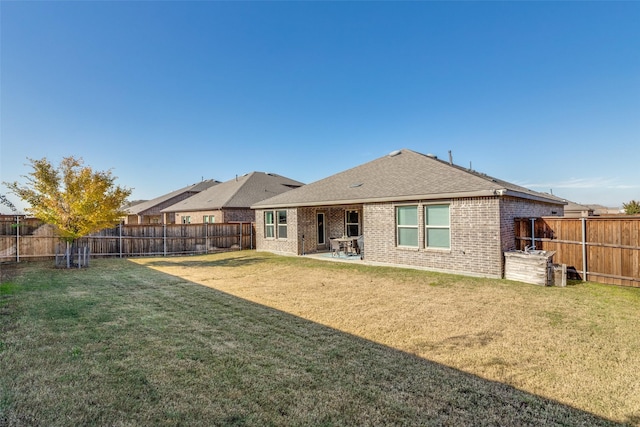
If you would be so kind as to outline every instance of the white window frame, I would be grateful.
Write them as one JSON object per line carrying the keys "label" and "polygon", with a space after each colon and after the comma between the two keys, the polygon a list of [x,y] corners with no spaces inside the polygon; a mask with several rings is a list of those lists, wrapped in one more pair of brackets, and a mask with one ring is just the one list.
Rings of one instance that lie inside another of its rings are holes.
{"label": "white window frame", "polygon": [[[272,239],[276,238],[276,231],[275,225],[276,221],[275,216],[275,212],[271,210],[267,211],[264,211],[264,228],[265,238]],[[268,221],[268,216],[270,213],[271,221]],[[268,230],[271,230],[270,234]]]}
{"label": "white window frame", "polygon": [[[359,210],[355,209],[348,209],[350,210],[345,210],[345,227],[344,234],[347,236],[352,237],[356,237],[362,234],[361,231],[360,221],[361,219],[361,214]],[[348,222],[349,220],[349,214],[350,212],[354,212],[357,214],[358,218],[358,222],[354,223]],[[357,227],[357,231],[356,235],[353,236],[349,235],[349,228],[350,224],[351,226],[355,225]]]}
{"label": "white window frame", "polygon": [[[277,234],[276,239],[286,239],[288,234],[288,229],[287,210],[277,210],[275,216],[276,220],[277,230],[276,229]],[[284,222],[280,222],[282,218],[284,218]],[[283,216],[280,215],[283,214]]]}
{"label": "white window frame", "polygon": [[[287,239],[288,235],[288,214],[287,210],[266,210],[264,213],[264,236],[268,239]],[[271,216],[271,222],[268,221],[268,216]]]}
{"label": "white window frame", "polygon": [[[419,227],[419,206],[416,204],[409,205],[398,205],[395,207],[396,219],[396,247],[415,248],[419,248],[420,244]],[[415,209],[416,220],[415,224],[399,224],[400,218],[399,211],[404,208],[411,208]],[[404,244],[400,243],[401,230],[415,230],[416,237],[414,245]]]}
{"label": "white window frame", "polygon": [[[431,204],[425,204],[423,209],[425,233],[424,240],[425,249],[451,250],[451,203],[433,203]],[[447,225],[433,225],[428,224],[428,217],[427,210],[431,207],[447,207],[448,212]],[[429,230],[448,230],[448,246],[436,246],[430,245],[429,240]]]}

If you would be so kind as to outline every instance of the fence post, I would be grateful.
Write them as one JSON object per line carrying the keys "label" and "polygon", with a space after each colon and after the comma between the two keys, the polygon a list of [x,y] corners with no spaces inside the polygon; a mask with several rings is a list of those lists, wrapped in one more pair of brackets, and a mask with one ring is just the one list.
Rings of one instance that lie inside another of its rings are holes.
{"label": "fence post", "polygon": [[71,268],[71,263],[70,259],[72,255],[72,252],[70,246],[69,241],[66,241],[66,247],[65,251],[66,257],[66,266],[68,269]]}
{"label": "fence post", "polygon": [[16,216],[16,262],[20,262],[20,241],[19,237],[20,233],[20,227],[19,216]]}
{"label": "fence post", "polygon": [[239,223],[240,235],[240,242],[239,246],[241,251],[243,247],[243,222]]}
{"label": "fence post", "polygon": [[536,249],[535,238],[535,224],[536,218],[530,218],[531,224],[531,246],[534,251]]}
{"label": "fence post", "polygon": [[163,223],[163,256],[166,257],[167,255],[167,242],[166,227],[166,223]]}
{"label": "fence post", "polygon": [[122,243],[122,231],[123,225],[122,221],[118,224],[119,236],[119,241],[118,239],[119,245],[119,257],[122,258],[123,256]]}
{"label": "fence post", "polygon": [[205,254],[208,254],[209,245],[208,238],[208,223],[206,222],[203,224],[205,225],[204,229],[205,237]]}
{"label": "fence post", "polygon": [[584,218],[581,218],[582,226],[582,262],[583,278],[583,282],[587,281],[587,257],[586,234],[586,218],[582,217]]}

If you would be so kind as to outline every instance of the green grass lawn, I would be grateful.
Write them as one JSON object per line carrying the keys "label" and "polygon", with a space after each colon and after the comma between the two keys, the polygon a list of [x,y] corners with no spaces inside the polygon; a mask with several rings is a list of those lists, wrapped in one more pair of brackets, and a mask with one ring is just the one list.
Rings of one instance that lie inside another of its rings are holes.
{"label": "green grass lawn", "polygon": [[[507,281],[465,278],[418,271],[345,265],[245,251],[197,257],[94,260],[87,270],[52,269],[52,263],[24,263],[15,277],[0,285],[0,426],[138,425],[308,425],[312,426],[367,425],[590,425],[639,424],[640,393],[626,383],[615,387],[621,372],[612,369],[605,346],[615,346],[618,366],[631,384],[637,384],[639,290],[583,283],[564,289],[541,288]],[[562,383],[580,383],[572,378],[557,378],[557,365],[548,377],[533,368],[545,353],[550,360],[575,357],[569,348],[563,356],[552,341],[554,331],[585,354],[580,361],[564,362],[571,377],[582,371],[589,393],[565,393]],[[493,336],[477,327],[488,320],[526,325],[520,317],[532,316],[532,312],[541,314],[530,321],[545,333],[525,328],[514,338],[507,324]],[[574,316],[579,305],[595,316],[580,323]],[[509,357],[538,358],[516,366]],[[483,371],[469,360],[479,358],[482,366],[499,365]],[[593,399],[593,389],[601,391],[602,400]],[[496,301],[487,302],[491,292],[497,295]],[[492,313],[502,307],[503,317]],[[450,332],[439,332],[444,323]]]}

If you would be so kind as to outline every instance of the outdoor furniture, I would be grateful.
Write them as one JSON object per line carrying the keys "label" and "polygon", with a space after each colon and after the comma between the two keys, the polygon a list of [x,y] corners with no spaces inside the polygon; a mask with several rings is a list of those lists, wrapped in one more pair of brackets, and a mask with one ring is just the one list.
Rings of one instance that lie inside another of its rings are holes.
{"label": "outdoor furniture", "polygon": [[342,250],[345,254],[345,256],[347,256],[354,252],[354,248],[356,244],[357,237],[351,237],[343,236],[343,237],[335,239],[337,241],[341,244],[342,248]]}
{"label": "outdoor furniture", "polygon": [[361,254],[360,253],[360,248],[358,240],[358,238],[357,238],[352,241],[352,251],[357,255]]}
{"label": "outdoor furniture", "polygon": [[334,238],[335,239],[330,239],[331,253],[332,257],[335,256],[340,256],[340,252],[343,251],[342,245],[340,241],[339,240]]}
{"label": "outdoor furniture", "polygon": [[361,235],[359,236],[358,236],[355,242],[355,243],[357,247],[357,254],[359,254],[361,259],[364,259],[364,237],[365,236]]}

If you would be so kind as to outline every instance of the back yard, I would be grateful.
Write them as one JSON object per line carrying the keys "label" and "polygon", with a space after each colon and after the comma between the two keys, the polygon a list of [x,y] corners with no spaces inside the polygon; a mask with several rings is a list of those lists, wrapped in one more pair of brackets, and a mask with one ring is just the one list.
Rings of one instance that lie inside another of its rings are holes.
{"label": "back yard", "polygon": [[640,289],[578,283],[565,288],[545,288],[508,281],[472,278],[419,271],[322,262],[310,259],[246,251],[193,257],[95,260],[87,270],[57,270],[50,263],[25,263],[0,286],[0,425],[457,425],[640,425],[640,350]]}

